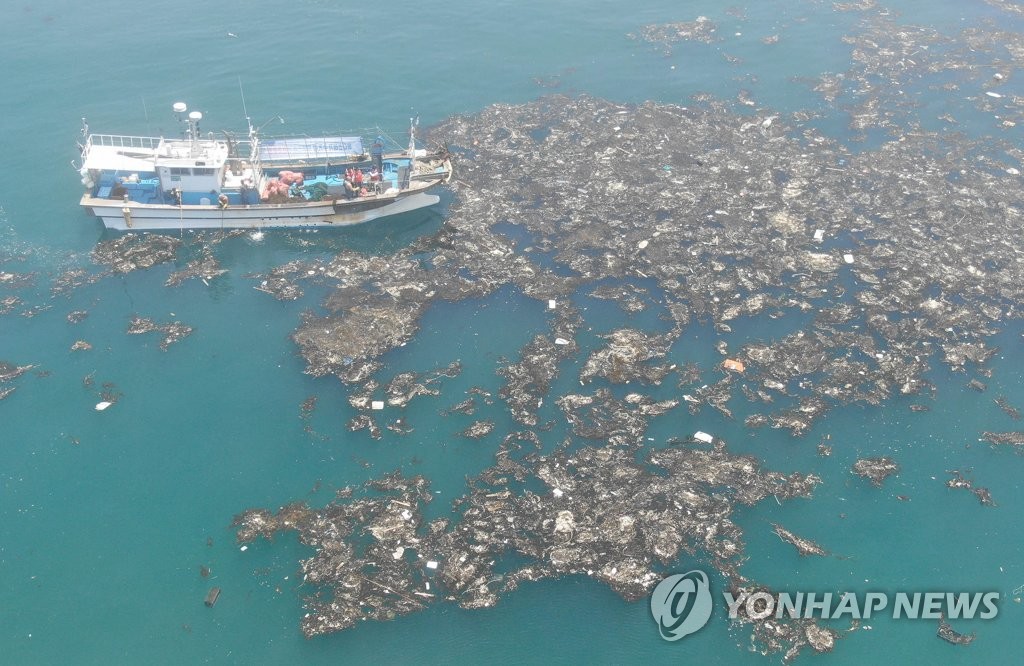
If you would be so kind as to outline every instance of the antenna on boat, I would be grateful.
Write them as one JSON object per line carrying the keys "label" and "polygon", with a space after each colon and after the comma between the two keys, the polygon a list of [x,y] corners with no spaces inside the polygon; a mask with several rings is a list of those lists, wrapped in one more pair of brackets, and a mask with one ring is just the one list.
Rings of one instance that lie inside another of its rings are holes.
{"label": "antenna on boat", "polygon": [[191,155],[194,157],[199,154],[199,147],[196,145],[200,138],[200,133],[199,122],[203,119],[203,114],[199,111],[193,111],[188,114],[188,136],[191,146]]}
{"label": "antenna on boat", "polygon": [[177,120],[179,124],[183,121],[182,115],[187,112],[187,105],[183,102],[177,102],[172,105],[172,109],[175,115]]}
{"label": "antenna on boat", "polygon": [[408,148],[410,160],[413,160],[415,156],[415,129],[419,123],[419,118],[418,115],[410,118],[410,139],[409,148]]}
{"label": "antenna on boat", "polygon": [[147,133],[152,134],[152,133],[148,116],[148,111],[144,96],[141,96],[141,99],[144,111],[144,115],[147,127]]}

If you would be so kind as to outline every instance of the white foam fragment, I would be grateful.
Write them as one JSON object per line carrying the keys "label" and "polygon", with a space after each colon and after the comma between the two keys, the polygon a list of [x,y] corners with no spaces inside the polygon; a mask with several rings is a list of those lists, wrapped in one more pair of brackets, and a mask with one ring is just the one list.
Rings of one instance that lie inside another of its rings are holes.
{"label": "white foam fragment", "polygon": [[371,404],[371,408],[374,410],[383,410],[385,405],[384,401],[372,401]]}
{"label": "white foam fragment", "polygon": [[95,411],[103,411],[110,407],[114,403],[107,401],[103,401],[95,404]]}
{"label": "white foam fragment", "polygon": [[553,299],[549,299],[548,302],[548,308],[551,309],[556,309],[557,305],[557,301]]}
{"label": "white foam fragment", "polygon": [[815,232],[813,237],[815,241],[822,241],[824,237],[824,230],[818,228]]}
{"label": "white foam fragment", "polygon": [[693,436],[694,439],[709,444],[713,443],[713,436],[705,432],[701,431],[696,431]]}
{"label": "white foam fragment", "polygon": [[644,249],[649,246],[649,241],[645,239],[645,240],[640,241],[638,244],[638,248],[642,250],[643,249]]}
{"label": "white foam fragment", "polygon": [[431,561],[433,560],[426,562],[426,567],[430,569],[437,569],[438,565],[438,561]]}
{"label": "white foam fragment", "polygon": [[991,91],[987,91],[986,94],[987,95],[994,98],[999,98],[1003,97],[1003,95],[999,93]]}
{"label": "white foam fragment", "polygon": [[400,546],[393,551],[392,555],[395,560],[401,559],[405,551],[404,547]]}
{"label": "white foam fragment", "polygon": [[240,551],[243,552],[247,551],[248,547],[247,545],[244,545],[240,547]]}
{"label": "white foam fragment", "polygon": [[570,344],[570,342],[563,338],[559,337],[555,339],[555,344],[558,345],[566,345]]}
{"label": "white foam fragment", "polygon": [[413,516],[413,515],[408,509],[402,511],[400,515],[401,515],[403,519],[408,520],[410,520]]}
{"label": "white foam fragment", "polygon": [[848,264],[853,264],[854,262],[854,256],[851,254],[844,254],[843,257],[845,263]]}
{"label": "white foam fragment", "polygon": [[560,498],[564,495],[564,491],[563,491],[559,488],[554,488],[552,492],[552,493],[556,498]]}

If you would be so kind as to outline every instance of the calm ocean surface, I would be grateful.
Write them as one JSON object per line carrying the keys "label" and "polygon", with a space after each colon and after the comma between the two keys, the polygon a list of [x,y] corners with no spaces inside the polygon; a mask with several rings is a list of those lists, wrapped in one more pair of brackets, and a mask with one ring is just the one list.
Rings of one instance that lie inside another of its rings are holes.
{"label": "calm ocean surface", "polygon": [[[174,265],[104,279],[64,297],[49,294],[55,276],[77,265],[96,272],[88,253],[106,234],[78,206],[79,176],[70,166],[83,115],[96,133],[174,133],[170,105],[182,99],[205,113],[205,129],[244,128],[239,77],[249,113],[258,124],[280,113],[290,133],[375,125],[402,130],[413,112],[427,125],[497,103],[521,103],[550,92],[535,80],[558,81],[556,92],[586,93],[626,102],[650,100],[684,104],[698,91],[732,99],[745,88],[760,105],[785,111],[826,106],[800,79],[849,69],[852,47],[839,39],[856,27],[858,12],[835,12],[830,2],[765,0],[745,4],[742,19],[717,2],[447,1],[408,6],[323,0],[126,3],[57,1],[11,4],[0,21],[0,271],[37,272],[34,286],[13,292],[25,302],[0,320],[0,361],[36,365],[0,405],[0,663],[567,663],[778,663],[748,650],[748,628],[730,629],[721,608],[706,629],[675,644],[661,641],[645,602],[628,604],[596,581],[573,578],[525,585],[492,609],[468,612],[442,603],[420,614],[308,641],[298,631],[302,608],[296,561],[309,553],[292,536],[239,551],[229,526],[235,512],[305,498],[326,503],[333,489],[399,468],[434,479],[437,515],[493,457],[494,437],[476,442],[452,436],[472,419],[436,416],[474,384],[498,391],[496,368],[546,325],[542,305],[506,289],[484,300],[433,306],[416,341],[386,356],[382,377],[463,360],[464,374],[445,383],[442,397],[415,400],[407,409],[415,434],[376,441],[343,428],[353,413],[340,382],[308,377],[289,334],[326,293],[312,286],[298,302],[279,303],[241,276],[343,247],[388,252],[438,228],[444,208],[367,228],[323,234],[269,233],[262,242],[236,238],[216,250],[227,275],[206,285],[194,279],[173,290],[162,286]],[[942,365],[931,372],[939,393],[928,414],[911,413],[904,398],[878,409],[840,408],[803,439],[778,431],[750,431],[708,409],[695,419],[680,408],[653,422],[647,435],[659,441],[701,429],[723,436],[733,450],[756,455],[772,470],[817,472],[825,479],[812,501],[761,504],[738,514],[754,558],[743,572],[780,590],[998,590],[1004,595],[998,619],[955,625],[979,638],[965,649],[939,641],[932,621],[873,620],[813,663],[911,662],[978,663],[1020,659],[1024,610],[1009,593],[1024,582],[1023,457],[976,443],[982,429],[1015,429],[991,399],[998,394],[1024,406],[1024,354],[1019,324],[1001,332],[987,394],[974,393]],[[979,1],[887,2],[903,21],[954,32],[994,17],[1005,30],[1021,30],[1022,21]],[[693,20],[702,14],[716,22],[723,41],[714,44],[680,43],[669,58],[651,44],[627,38],[646,24]],[[194,334],[162,353],[156,335],[126,336],[133,315],[191,324]],[[879,491],[848,474],[853,460],[864,455],[892,455],[903,470]],[[848,558],[801,558],[770,531],[774,520]],[[943,485],[949,469],[970,470],[1000,505],[991,509]],[[693,326],[673,349],[673,361],[716,362],[712,341]],[[615,305],[581,298],[595,334],[623,326],[628,319]],[[106,413],[93,410],[103,382],[113,382],[124,397]],[[299,405],[314,394],[320,401],[311,423],[319,438],[304,433]],[[500,401],[477,414],[508,430],[515,427]],[[922,112],[930,124],[947,93],[926,90]],[[817,458],[814,445],[828,433],[835,448],[832,458]],[[224,590],[213,610],[201,603],[211,584]],[[732,339],[780,334],[788,331],[738,330]],[[64,317],[73,309],[89,310],[86,321],[72,326]],[[575,383],[578,361],[559,377],[561,388]],[[847,120],[841,115],[825,123],[842,139]],[[94,344],[91,352],[68,351],[78,338]],[[653,311],[632,325],[662,326]],[[992,120],[979,119],[971,129],[992,132]],[[1019,79],[1010,81],[1003,92],[1021,94]],[[36,305],[47,308],[34,317],[17,316]],[[679,571],[708,563],[684,558]],[[776,33],[780,41],[769,49],[761,40]]]}

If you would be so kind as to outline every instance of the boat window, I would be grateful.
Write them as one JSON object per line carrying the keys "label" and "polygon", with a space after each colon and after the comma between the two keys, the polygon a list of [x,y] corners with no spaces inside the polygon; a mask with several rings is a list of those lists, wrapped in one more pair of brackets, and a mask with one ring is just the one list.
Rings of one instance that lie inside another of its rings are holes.
{"label": "boat window", "polygon": [[171,167],[170,172],[173,175],[191,175],[192,171],[191,168],[183,167]]}
{"label": "boat window", "polygon": [[193,168],[192,174],[197,176],[204,175],[211,175],[214,173],[214,169],[210,168]]}

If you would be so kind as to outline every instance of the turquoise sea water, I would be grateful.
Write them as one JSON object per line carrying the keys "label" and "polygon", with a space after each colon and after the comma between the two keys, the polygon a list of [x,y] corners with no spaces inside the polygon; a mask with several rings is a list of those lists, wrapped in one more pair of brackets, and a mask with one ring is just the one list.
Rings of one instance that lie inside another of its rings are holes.
{"label": "turquoise sea water", "polygon": [[[572,578],[525,585],[492,609],[472,612],[441,604],[419,614],[307,641],[297,629],[303,612],[295,562],[309,552],[290,536],[240,552],[228,527],[234,514],[251,506],[274,507],[297,498],[326,503],[332,490],[399,468],[429,476],[440,493],[429,511],[443,513],[469,476],[490,464],[498,436],[475,442],[453,436],[472,419],[436,416],[475,384],[497,392],[495,369],[545,326],[548,316],[539,304],[507,289],[483,300],[433,306],[412,343],[385,356],[381,378],[463,360],[464,374],[445,383],[442,397],[417,399],[405,412],[415,434],[376,441],[343,428],[353,413],[340,382],[308,377],[289,334],[327,292],[313,285],[298,302],[283,303],[255,290],[247,274],[350,246],[366,252],[388,252],[438,228],[445,208],[362,228],[325,234],[270,233],[260,242],[235,238],[215,251],[228,274],[206,285],[194,279],[175,289],[162,286],[174,265],[107,278],[62,297],[49,293],[55,276],[78,265],[98,272],[87,255],[107,234],[76,205],[81,188],[71,162],[81,116],[98,132],[142,134],[174,131],[169,105],[181,99],[204,112],[206,128],[243,127],[239,78],[249,113],[258,124],[280,113],[293,132],[374,125],[402,129],[413,112],[427,125],[497,103],[520,103],[550,92],[587,93],[625,102],[652,100],[684,104],[698,91],[733,100],[743,88],[764,108],[825,111],[818,124],[838,139],[848,139],[847,120],[799,81],[850,68],[852,47],[839,38],[857,29],[858,12],[836,12],[830,2],[748,2],[743,18],[716,2],[436,2],[408,6],[317,0],[139,4],[59,2],[10,6],[0,24],[0,136],[0,271],[36,272],[33,286],[13,292],[25,303],[0,319],[0,360],[35,366],[0,405],[0,663],[480,663],[650,662],[777,663],[747,650],[748,629],[730,629],[720,608],[707,628],[677,644],[661,641],[644,602],[628,604],[596,581]],[[991,399],[998,394],[1024,406],[1021,326],[1006,325],[987,394],[964,389],[965,377],[936,366],[930,376],[939,389],[930,413],[911,413],[902,398],[880,408],[840,407],[803,439],[768,430],[750,431],[708,409],[695,418],[678,409],[653,421],[647,435],[658,442],[699,429],[722,435],[733,450],[758,456],[772,470],[817,472],[825,481],[811,501],[767,502],[739,513],[753,558],[743,572],[780,590],[998,590],[1005,596],[997,620],[957,625],[979,636],[967,649],[936,640],[934,622],[878,621],[842,640],[832,654],[807,658],[823,663],[878,661],[991,662],[1021,655],[1022,607],[1008,597],[1024,580],[1022,457],[977,443],[980,431],[1015,429]],[[1003,30],[1021,30],[1022,21],[984,2],[888,2],[901,21],[950,32],[994,18]],[[646,24],[693,20],[702,14],[717,22],[721,43],[679,43],[671,54],[627,36]],[[579,297],[593,335],[627,324],[655,330],[664,326],[653,309],[631,320],[612,304]],[[191,324],[194,334],[163,353],[155,335],[126,336],[133,315]],[[879,491],[847,473],[853,460],[864,455],[892,455],[903,469]],[[717,362],[713,337],[695,324],[672,349],[672,361]],[[801,558],[768,527],[775,520],[846,558]],[[969,494],[944,488],[948,469],[968,470],[1000,505],[984,508]],[[789,332],[758,320],[730,335],[730,345]],[[942,90],[919,90],[925,127],[949,102]],[[124,396],[106,413],[93,410],[101,384],[112,381]],[[516,428],[500,401],[476,413],[505,431]],[[964,114],[964,125],[974,133],[995,132],[995,119]],[[563,366],[556,392],[574,385],[583,356]],[[299,409],[309,395],[319,398],[309,435]],[[211,584],[224,590],[213,610],[201,603]],[[834,456],[816,457],[815,443],[830,434]],[[85,322],[69,325],[65,315],[76,308],[90,311]],[[94,344],[91,352],[67,351],[78,338]],[[1003,92],[1019,94],[1020,82],[1010,79]],[[652,393],[667,398],[675,391],[668,384]],[[680,570],[708,563],[684,558]]]}

